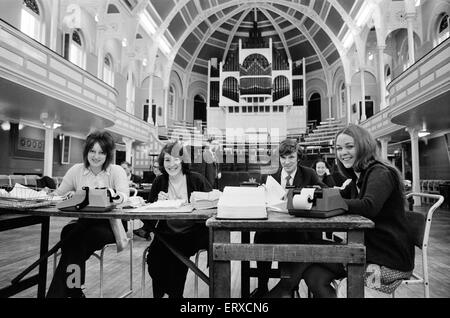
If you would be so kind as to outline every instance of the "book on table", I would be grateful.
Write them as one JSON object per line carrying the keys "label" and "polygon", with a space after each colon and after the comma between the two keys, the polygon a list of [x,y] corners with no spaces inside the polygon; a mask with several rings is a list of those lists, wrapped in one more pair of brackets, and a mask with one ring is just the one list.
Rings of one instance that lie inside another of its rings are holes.
{"label": "book on table", "polygon": [[178,199],[174,200],[159,200],[152,203],[136,209],[147,211],[150,212],[190,212],[193,210],[193,206],[187,203],[186,200],[181,199]]}

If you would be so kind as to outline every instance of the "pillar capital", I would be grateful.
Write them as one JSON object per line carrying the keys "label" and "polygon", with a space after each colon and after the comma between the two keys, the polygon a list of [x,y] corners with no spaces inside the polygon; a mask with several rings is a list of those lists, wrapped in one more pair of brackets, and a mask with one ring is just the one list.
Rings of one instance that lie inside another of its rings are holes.
{"label": "pillar capital", "polygon": [[122,137],[122,140],[126,145],[131,144],[136,140],[128,137]]}

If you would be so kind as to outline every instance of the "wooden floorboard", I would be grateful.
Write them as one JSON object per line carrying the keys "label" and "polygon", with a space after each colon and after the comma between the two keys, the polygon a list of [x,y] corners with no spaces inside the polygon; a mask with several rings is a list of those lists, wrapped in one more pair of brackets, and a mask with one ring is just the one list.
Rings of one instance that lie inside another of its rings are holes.
{"label": "wooden floorboard", "polygon": [[[30,264],[35,261],[39,252],[40,225],[34,225],[24,228],[0,232],[0,288],[5,286],[17,275]],[[428,253],[429,257],[430,293],[432,298],[445,298],[450,296],[450,210],[439,209],[434,216],[430,236]],[[105,283],[104,288],[104,298],[117,297],[127,290],[129,285],[129,249],[117,253],[113,247],[106,251],[104,266]],[[129,297],[137,298],[141,297],[141,271],[142,253],[149,244],[146,240],[136,237],[134,241],[133,256],[133,292]],[[87,297],[99,297],[99,261],[92,256],[87,263],[87,272],[85,293]],[[51,219],[50,230],[50,246],[58,241],[61,229],[72,219],[56,217]],[[232,261],[231,298],[240,298],[240,263]],[[401,286],[397,291],[397,297],[414,298],[423,297],[423,290],[422,285],[412,285],[408,286]],[[184,297],[189,298],[194,297],[194,274],[189,270],[185,288]],[[14,296],[21,298],[36,298],[37,287],[33,287]],[[146,268],[145,273],[146,284],[145,297],[152,297],[151,281]],[[199,297],[203,298],[208,297],[208,288],[204,282],[199,279]],[[48,264],[47,288],[51,281],[53,269],[53,257],[50,257]],[[202,252],[199,263],[200,268],[206,272],[207,254]],[[421,270],[421,251],[416,249],[416,269]],[[303,281],[300,286],[300,297],[307,297]],[[387,296],[369,292],[368,297],[385,297]],[[251,291],[256,285],[256,279],[252,277],[250,287]],[[232,242],[239,239],[239,233],[232,233]],[[274,286],[278,280],[271,278],[269,285]],[[37,273],[36,269],[29,274]],[[423,206],[420,210],[427,210]]]}

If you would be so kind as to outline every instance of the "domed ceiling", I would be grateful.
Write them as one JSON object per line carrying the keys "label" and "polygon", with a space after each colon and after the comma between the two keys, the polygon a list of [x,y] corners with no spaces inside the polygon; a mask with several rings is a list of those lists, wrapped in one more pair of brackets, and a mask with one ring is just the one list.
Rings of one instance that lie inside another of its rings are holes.
{"label": "domed ceiling", "polygon": [[340,57],[339,52],[343,50],[342,41],[349,29],[355,28],[354,20],[363,5],[364,0],[279,0],[275,1],[253,0],[246,1],[234,0],[150,0],[145,9],[157,25],[159,33],[165,37],[175,55],[174,62],[188,72],[192,71],[203,74],[207,74],[208,59],[215,58],[222,62],[230,50],[234,50],[238,44],[238,39],[248,38],[256,20],[258,29],[264,38],[271,38],[274,47],[285,51],[286,55],[294,62],[303,58],[306,59],[307,72],[323,68],[334,63]]}

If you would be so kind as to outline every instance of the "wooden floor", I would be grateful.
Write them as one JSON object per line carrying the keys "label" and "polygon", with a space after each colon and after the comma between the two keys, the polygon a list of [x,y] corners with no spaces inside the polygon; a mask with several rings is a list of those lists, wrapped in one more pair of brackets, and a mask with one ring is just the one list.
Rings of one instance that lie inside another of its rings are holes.
{"label": "wooden floor", "polygon": [[[18,274],[35,260],[39,250],[40,225],[36,225],[25,228],[0,232],[0,288],[5,286]],[[450,210],[439,209],[434,215],[429,242],[429,259],[430,289],[431,297],[438,298],[450,297]],[[129,254],[128,249],[118,254],[113,247],[105,253],[104,272],[105,277],[104,292],[104,297],[117,297],[127,290],[129,283]],[[142,254],[150,242],[135,236],[133,252],[133,293],[128,297],[141,298]],[[99,297],[99,261],[92,256],[87,263],[87,272],[85,293],[87,297]],[[50,235],[50,245],[56,243],[59,238],[61,228],[71,220],[69,218],[51,218]],[[240,295],[240,263],[232,262],[232,283],[231,297],[237,299]],[[423,297],[423,290],[422,285],[403,286],[398,289],[397,297]],[[194,274],[189,270],[185,289],[184,297],[190,298],[194,297]],[[32,287],[13,297],[28,298],[35,298],[37,287]],[[145,278],[146,282],[145,297],[152,297],[151,280],[145,268]],[[199,279],[199,287],[198,291],[199,297],[208,297],[208,289],[205,283]],[[50,257],[48,267],[48,286],[52,277],[53,267],[53,257]],[[416,269],[421,271],[421,251],[416,248]],[[201,253],[199,265],[206,273],[206,253]],[[384,294],[368,292],[366,297],[386,297]],[[306,297],[306,291],[302,283],[300,287],[300,297]],[[239,233],[233,233],[232,241],[238,241]],[[251,291],[256,285],[256,279],[251,280]],[[276,280],[271,278],[270,285],[276,285]]]}

